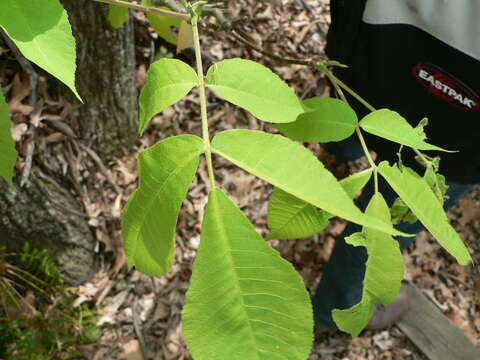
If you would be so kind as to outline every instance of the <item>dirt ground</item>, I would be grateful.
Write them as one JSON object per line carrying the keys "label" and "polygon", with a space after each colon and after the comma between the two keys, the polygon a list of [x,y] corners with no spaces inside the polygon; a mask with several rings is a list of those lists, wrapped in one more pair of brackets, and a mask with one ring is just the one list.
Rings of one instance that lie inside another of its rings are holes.
{"label": "dirt ground", "polygon": [[[112,178],[121,188],[124,194],[118,195],[112,190],[104,173],[96,172],[96,184],[88,189],[88,197],[82,199],[87,213],[93,217],[90,223],[99,240],[100,270],[92,280],[78,289],[77,303],[92,302],[100,308],[103,334],[99,343],[82,348],[86,358],[97,360],[128,359],[182,360],[191,358],[182,338],[181,312],[200,238],[199,232],[207,195],[206,166],[202,164],[181,211],[177,231],[176,264],[168,274],[160,278],[147,277],[134,270],[127,271],[118,221],[122,207],[136,186],[136,159],[138,152],[166,137],[186,133],[201,134],[198,95],[194,92],[155,118],[148,132],[139,140],[138,151],[113,160],[108,166]],[[229,19],[240,19],[239,26],[256,46],[283,57],[302,59],[322,58],[329,21],[329,8],[326,0],[287,0],[269,1],[237,0],[229,6]],[[435,304],[476,344],[480,345],[480,323],[478,295],[480,279],[476,266],[458,266],[427,233],[421,233],[415,245],[404,254],[408,270],[405,278],[422,288]],[[395,359],[425,359],[423,355],[397,327],[377,332],[366,331],[356,338],[340,333],[317,333],[310,359],[340,360]],[[258,61],[270,67],[290,84],[301,97],[324,96],[329,92],[325,79],[306,66],[282,64],[244,46],[225,33],[203,28],[203,50],[207,59],[214,61],[226,58],[241,57]],[[337,236],[346,225],[342,220],[334,220],[327,230],[311,238],[294,241],[271,241],[272,245],[287,259],[293,262],[311,293],[316,288]],[[273,187],[221,159],[215,158],[215,168],[218,182],[232,197],[262,234],[269,232],[266,225],[267,201]],[[477,264],[480,258],[478,237],[480,232],[480,192],[474,188],[449,214],[452,223],[470,248]],[[265,125],[244,111],[210,95],[209,100],[211,132],[234,128],[265,129]],[[144,17],[139,13],[136,18],[139,56],[143,59],[138,68],[138,88],[144,84],[148,63],[157,56],[152,51],[158,44],[155,34],[148,30]],[[365,166],[364,160],[343,164],[339,163],[318,145],[309,146],[335,175],[342,177]],[[62,162],[62,144],[50,133],[44,151],[56,161]],[[52,113],[75,116],[74,110],[63,103],[50,101],[49,106]],[[17,78],[15,100],[20,105],[25,97],[25,84]],[[21,141],[27,130],[18,120],[15,126],[17,141]]]}

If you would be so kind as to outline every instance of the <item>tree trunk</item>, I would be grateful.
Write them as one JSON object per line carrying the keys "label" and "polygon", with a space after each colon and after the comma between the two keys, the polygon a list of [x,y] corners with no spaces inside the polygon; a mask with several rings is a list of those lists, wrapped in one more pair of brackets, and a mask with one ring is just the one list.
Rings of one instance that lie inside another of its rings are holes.
{"label": "tree trunk", "polygon": [[85,104],[79,108],[79,122],[78,126],[81,138],[104,159],[119,153],[122,148],[131,146],[137,138],[137,126],[138,122],[137,109],[137,91],[135,85],[135,54],[133,20],[129,19],[121,29],[113,29],[107,19],[108,6],[90,1],[66,0],[61,0],[69,15],[77,43],[77,86]]}
{"label": "tree trunk", "polygon": [[[123,29],[115,30],[109,25],[106,16],[107,6],[90,1],[62,0],[68,12],[77,42],[77,88],[84,101],[78,110],[77,124],[71,124],[78,137],[78,141],[90,147],[104,160],[133,145],[137,137],[137,91],[135,85],[135,63],[133,21],[127,21]],[[44,156],[35,156],[29,182],[25,187],[8,188],[5,181],[0,178],[0,246],[6,246],[11,251],[19,251],[26,241],[34,247],[47,249],[60,266],[68,284],[76,285],[89,279],[94,272],[96,260],[94,250],[96,246],[96,241],[88,224],[88,217],[83,215],[82,206],[72,194],[76,190],[67,188],[63,184],[72,184],[60,174],[44,173],[34,164],[43,164]],[[91,177],[90,186],[95,180]]]}

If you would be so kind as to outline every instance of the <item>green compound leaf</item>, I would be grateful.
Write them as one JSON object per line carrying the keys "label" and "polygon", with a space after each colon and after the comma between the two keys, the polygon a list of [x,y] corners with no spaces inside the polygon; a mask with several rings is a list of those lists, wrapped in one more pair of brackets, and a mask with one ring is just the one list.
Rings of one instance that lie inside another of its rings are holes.
{"label": "green compound leaf", "polygon": [[0,0],[0,25],[14,42],[25,57],[44,69],[64,83],[73,91],[79,100],[81,99],[75,88],[76,52],[75,44],[67,14],[58,0],[37,0],[33,1],[23,0]]}
{"label": "green compound leaf", "polygon": [[443,248],[449,252],[461,264],[466,265],[471,259],[468,250],[455,230],[449,223],[448,218],[443,209],[442,205],[426,181],[411,169],[404,166],[401,171],[397,166],[389,166],[388,162],[384,161],[377,166],[380,173],[428,230],[437,240]]}
{"label": "green compound leaf", "polygon": [[[363,227],[363,233],[357,233],[344,239],[353,246],[363,246],[367,248],[368,257],[365,276],[363,284],[363,293],[361,302],[348,309],[342,310],[335,309],[333,312],[333,318],[339,328],[344,331],[356,336],[360,333],[369,322],[375,311],[375,304],[379,302],[385,304],[389,304],[393,302],[399,293],[405,270],[403,259],[398,242],[389,235],[369,228]],[[388,206],[380,193],[376,193],[372,198],[366,210],[366,214],[380,219],[387,224],[390,221],[389,210]]]}
{"label": "green compound leaf", "polygon": [[267,238],[267,240],[276,239],[296,239],[311,236],[321,231],[329,225],[329,217],[324,213],[318,210],[312,205],[280,189],[275,188],[270,198],[268,212],[268,225],[272,232]]}
{"label": "green compound leaf", "polygon": [[0,89],[0,177],[4,177],[6,179],[7,183],[12,184],[13,171],[17,157],[17,153],[15,148],[15,144],[12,138],[11,131],[11,123],[8,106],[6,102],[3,94]]}
{"label": "green compound leaf", "polygon": [[311,350],[313,327],[312,310],[309,296],[301,278],[290,263],[280,257],[278,253],[270,247],[256,231],[245,216],[221,190],[217,189],[210,193],[209,200],[205,214],[199,251],[196,259],[183,313],[184,337],[195,360],[273,360],[306,360]]}
{"label": "green compound leaf", "polygon": [[452,152],[428,143],[424,141],[427,138],[421,132],[411,126],[399,113],[386,109],[382,109],[372,112],[363,118],[359,123],[362,129],[369,133],[389,140],[404,145],[421,150],[435,150],[439,151]]}
{"label": "green compound leaf", "polygon": [[300,114],[304,112],[301,103],[293,91],[279,77],[266,67],[253,61],[238,58],[224,60],[211,66],[207,73],[206,82],[207,86],[224,99],[247,110],[260,120],[275,123],[287,123],[295,121]]}
{"label": "green compound leaf", "polygon": [[357,116],[353,109],[342,101],[332,98],[324,98],[316,97],[304,101],[303,104],[307,111],[299,116],[295,122],[286,124],[280,124],[273,126],[281,131],[286,136],[293,140],[309,142],[322,142],[341,141],[351,136],[355,131],[356,126],[358,122]]}
{"label": "green compound leaf", "polygon": [[[275,188],[270,198],[268,213],[268,225],[272,232],[267,238],[267,240],[276,239],[296,239],[311,236],[321,231],[327,226],[332,215],[324,211],[320,211],[312,205],[280,189]],[[363,188],[370,178],[372,173],[372,168],[364,171],[354,174],[340,181],[340,184],[351,199]]]}
{"label": "green compound leaf", "polygon": [[283,136],[269,134],[261,131],[245,130],[231,130],[222,132],[215,136],[212,143],[212,151],[251,173],[300,199],[350,221],[396,235],[401,234],[392,227],[375,218],[366,216],[356,207],[335,178],[311,152],[302,146]]}
{"label": "green compound leaf", "polygon": [[148,78],[146,84],[142,90],[140,96],[140,133],[143,133],[153,116],[179,101],[190,92],[191,89],[198,84],[198,77],[194,69],[187,64],[179,60],[163,58],[157,61],[151,65],[148,71]]}
{"label": "green compound leaf", "polygon": [[[176,26],[180,26],[181,19],[157,13],[147,12],[147,17],[151,25],[155,30],[159,36],[168,42],[175,45],[177,44],[177,39],[173,36],[172,31],[172,27]],[[143,0],[144,6],[154,7],[152,0]],[[158,8],[170,10],[166,7],[158,7]]]}
{"label": "green compound leaf", "polygon": [[199,155],[204,151],[204,145],[201,139],[192,135],[181,135],[179,136],[171,137],[142,152],[139,158],[139,187],[130,198],[125,208],[122,224],[122,229],[129,266],[135,266],[139,271],[152,276],[160,276],[168,272],[173,264],[174,256],[175,229],[179,211],[199,164]]}
{"label": "green compound leaf", "polygon": [[123,27],[123,26],[128,19],[129,15],[129,9],[126,7],[114,5],[109,5],[109,8],[108,19],[113,28],[117,29]]}

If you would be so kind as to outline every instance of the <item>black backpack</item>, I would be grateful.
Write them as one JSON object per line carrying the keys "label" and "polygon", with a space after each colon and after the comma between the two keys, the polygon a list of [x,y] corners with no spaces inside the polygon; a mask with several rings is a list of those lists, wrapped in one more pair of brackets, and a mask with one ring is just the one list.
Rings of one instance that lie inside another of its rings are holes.
{"label": "black backpack", "polygon": [[[388,108],[399,112],[415,127],[424,116],[430,119],[426,131],[429,142],[444,148],[460,151],[456,153],[441,153],[429,152],[431,156],[441,155],[441,172],[451,181],[462,183],[480,183],[480,100],[477,94],[480,89],[480,23],[477,19],[480,14],[480,2],[469,0],[453,1],[427,0],[331,0],[331,10],[332,22],[328,36],[327,54],[332,58],[348,65],[349,69],[335,69],[336,73],[377,109]],[[396,163],[399,146],[374,136],[367,136],[368,146],[379,153],[383,159]],[[415,160],[412,151],[404,152],[402,158],[404,163],[422,173],[423,169]],[[351,97],[350,102],[361,118],[369,112]]]}

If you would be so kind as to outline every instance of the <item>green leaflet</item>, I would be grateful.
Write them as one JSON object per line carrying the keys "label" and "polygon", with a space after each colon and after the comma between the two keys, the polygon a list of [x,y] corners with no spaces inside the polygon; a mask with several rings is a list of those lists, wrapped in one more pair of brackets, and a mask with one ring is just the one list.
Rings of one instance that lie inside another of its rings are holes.
{"label": "green leaflet", "polygon": [[306,360],[311,349],[313,327],[312,310],[309,295],[304,286],[303,281],[290,263],[280,257],[278,253],[268,245],[256,231],[245,216],[221,190],[217,189],[210,193],[203,224],[200,247],[196,259],[183,313],[183,326],[184,338],[195,360],[271,360],[275,359],[292,360]]}
{"label": "green leaflet", "polygon": [[81,99],[75,88],[76,52],[74,40],[66,12],[58,0],[0,0],[0,25],[14,42],[26,58],[38,65],[67,85],[75,94],[80,101]]}
{"label": "green leaflet", "polygon": [[[312,205],[294,196],[276,188],[270,197],[268,213],[268,225],[272,232],[266,239],[293,239],[302,238],[314,235],[322,230],[327,226],[332,215],[324,211],[320,211]],[[370,178],[372,173],[372,168],[364,171],[354,174],[340,181],[340,184],[351,199],[364,187]]]}
{"label": "green leaflet", "polygon": [[332,98],[324,98],[316,97],[304,101],[303,104],[305,108],[310,110],[300,115],[295,122],[284,124],[280,124],[273,126],[281,131],[286,136],[293,140],[309,142],[322,142],[339,141],[350,137],[355,131],[356,126],[358,122],[357,116],[353,109],[340,100]]}
{"label": "green leaflet", "polygon": [[302,105],[298,98],[288,85],[269,69],[261,64],[248,60],[235,58],[221,61],[211,66],[207,73],[206,82],[207,86],[224,99],[247,110],[260,120],[275,123],[286,123],[295,121],[300,114],[304,112]]}
{"label": "green leaflet", "polygon": [[179,101],[190,92],[191,89],[198,84],[198,77],[194,69],[187,64],[179,60],[163,58],[152,64],[149,69],[147,82],[141,92],[139,101],[140,109],[140,133],[143,133],[153,116]]}
{"label": "green leaflet", "polygon": [[129,9],[126,7],[113,5],[109,5],[109,8],[108,19],[113,28],[117,29],[122,27],[128,19],[129,15]]}
{"label": "green leaflet", "polygon": [[216,135],[212,143],[212,151],[251,173],[300,199],[350,221],[396,235],[402,235],[397,230],[377,219],[365,215],[356,207],[335,178],[311,152],[302,146],[283,136],[269,134],[261,131],[245,130],[228,130]]}
{"label": "green leaflet", "polygon": [[324,213],[319,211],[312,205],[282,190],[275,188],[269,200],[268,217],[268,225],[272,232],[267,238],[267,240],[276,239],[294,239],[303,238],[314,235],[329,225],[329,217]]}
{"label": "green leaflet", "polygon": [[411,169],[404,166],[401,171],[397,166],[389,166],[388,162],[384,161],[378,165],[379,172],[402,199],[422,223],[444,248],[461,264],[466,265],[471,259],[470,254],[459,236],[450,224],[441,204],[435,194],[424,179],[417,174]]}
{"label": "green leaflet", "polygon": [[171,137],[142,152],[139,158],[139,187],[130,198],[125,208],[122,223],[122,229],[129,266],[134,266],[140,271],[148,275],[161,276],[170,270],[174,260],[174,251],[175,231],[178,213],[199,163],[199,155],[204,151],[204,145],[201,139],[192,135],[181,135],[179,136]]}
{"label": "green leaflet", "polygon": [[368,182],[370,179],[373,172],[372,168],[367,169],[351,175],[341,180],[340,183],[347,194],[352,200]]}
{"label": "green leaflet", "polygon": [[[357,233],[344,239],[353,246],[362,246],[366,247],[368,253],[368,257],[365,276],[363,284],[363,293],[361,302],[348,309],[342,310],[335,309],[333,312],[333,318],[337,325],[341,330],[357,336],[369,322],[375,311],[375,303],[379,302],[385,304],[389,304],[393,302],[399,293],[405,270],[403,259],[398,242],[389,235],[369,228],[363,227],[363,233]],[[372,198],[366,210],[366,214],[380,219],[387,224],[390,221],[389,210],[388,206],[380,193],[376,193]]]}
{"label": "green leaflet", "polygon": [[[181,19],[157,13],[147,12],[147,17],[151,25],[155,30],[159,36],[168,42],[175,45],[177,44],[177,39],[173,36],[171,28],[175,26],[180,26]],[[143,0],[144,5],[147,6],[154,7],[154,6],[151,0]],[[169,9],[166,7],[158,7],[164,9]]]}
{"label": "green leaflet", "polygon": [[404,145],[421,150],[434,150],[452,152],[428,143],[424,141],[427,138],[421,132],[411,126],[399,113],[386,109],[381,109],[370,113],[362,119],[359,123],[362,129],[369,133],[389,140]]}
{"label": "green leaflet", "polygon": [[6,179],[7,183],[12,184],[13,171],[17,157],[17,153],[15,148],[15,144],[12,138],[11,131],[11,122],[8,107],[3,94],[0,88],[0,177],[4,177]]}

